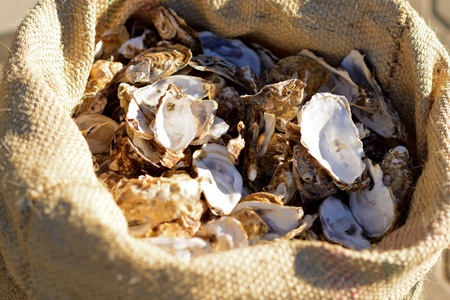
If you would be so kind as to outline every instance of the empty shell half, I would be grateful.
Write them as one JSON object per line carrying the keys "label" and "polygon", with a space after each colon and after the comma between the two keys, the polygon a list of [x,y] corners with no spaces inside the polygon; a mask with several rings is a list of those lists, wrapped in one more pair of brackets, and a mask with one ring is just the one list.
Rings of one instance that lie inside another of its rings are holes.
{"label": "empty shell half", "polygon": [[370,244],[368,240],[363,237],[363,230],[355,219],[350,210],[342,201],[337,198],[330,196],[322,202],[319,211],[320,219],[322,224],[323,232],[327,238],[331,241],[356,250],[370,249]]}
{"label": "empty shell half", "polygon": [[298,118],[301,131],[301,143],[307,148],[309,152],[321,165],[327,169],[335,180],[339,187],[346,190],[358,187],[365,166],[361,159],[364,157],[363,145],[359,138],[358,131],[351,118],[350,107],[345,97],[326,93],[318,93],[313,96],[311,100],[304,105]]}
{"label": "empty shell half", "polygon": [[354,192],[350,192],[350,200],[349,202],[352,213],[357,221],[363,229],[366,236],[373,238],[379,237],[386,233],[394,224],[396,217],[396,210],[394,204],[394,200],[395,198],[390,187],[385,186],[383,182],[383,173],[379,165],[373,165],[369,159],[364,159],[366,169],[371,179],[371,183],[367,188]]}
{"label": "empty shell half", "polygon": [[200,237],[208,241],[216,251],[224,251],[232,249],[237,248],[248,246],[247,236],[242,225],[239,221],[234,218],[225,216],[215,220],[203,225],[196,234],[196,237]]}
{"label": "empty shell half", "polygon": [[92,154],[98,154],[102,153],[109,152],[110,148],[110,143],[114,133],[118,130],[119,126],[115,121],[103,115],[97,114],[89,114],[85,113],[78,116],[75,121],[86,140],[89,146],[90,150]]}
{"label": "empty shell half", "polygon": [[241,198],[243,183],[242,178],[232,162],[225,146],[214,144],[204,144],[201,149],[194,152],[193,157],[193,165],[199,177],[203,177],[202,186],[203,192],[208,203],[213,213],[219,215],[229,215]]}
{"label": "empty shell half", "polygon": [[269,226],[270,230],[259,239],[270,241],[282,237],[299,226],[300,221],[303,217],[304,213],[301,207],[286,206],[270,203],[255,201],[246,201],[238,204],[233,211],[233,214],[237,214],[240,210],[251,207],[265,223]]}

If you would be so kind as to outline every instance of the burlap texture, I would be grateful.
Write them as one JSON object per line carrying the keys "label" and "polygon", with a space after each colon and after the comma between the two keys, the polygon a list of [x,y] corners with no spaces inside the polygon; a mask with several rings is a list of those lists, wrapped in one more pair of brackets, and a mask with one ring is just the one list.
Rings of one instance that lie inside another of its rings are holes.
{"label": "burlap texture", "polygon": [[[279,299],[286,298],[309,299],[420,299],[421,281],[449,242],[450,220],[450,180],[448,54],[435,35],[405,0],[290,1],[284,0],[188,0],[184,1],[44,0],[30,11],[17,32],[1,90],[0,115],[0,282],[2,299],[210,299],[214,298],[235,299]],[[367,54],[383,89],[388,93],[406,125],[422,171],[414,192],[410,214],[405,225],[385,238],[376,250],[357,252],[327,243],[297,241],[258,246],[200,257],[187,264],[181,263],[158,248],[148,246],[128,235],[126,221],[110,194],[98,183],[93,170],[88,147],[70,115],[80,101],[92,62],[95,36],[122,22],[136,10],[144,17],[149,6],[160,3],[171,7],[191,24],[231,37],[242,36],[261,43],[279,53],[295,53],[302,49],[314,50],[332,63],[338,63],[351,49],[358,49]]]}

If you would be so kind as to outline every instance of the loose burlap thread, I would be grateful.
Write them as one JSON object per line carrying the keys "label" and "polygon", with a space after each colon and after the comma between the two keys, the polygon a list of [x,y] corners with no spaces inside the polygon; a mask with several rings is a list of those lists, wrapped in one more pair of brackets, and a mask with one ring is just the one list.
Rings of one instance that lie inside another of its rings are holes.
{"label": "loose burlap thread", "polygon": [[[44,0],[31,10],[18,29],[0,92],[0,298],[5,299],[192,299],[231,298],[276,299],[287,298],[310,299],[419,299],[423,278],[449,243],[450,200],[449,97],[449,56],[430,28],[404,0],[291,1],[283,0],[240,1],[236,0],[137,1],[112,0]],[[407,127],[412,147],[422,172],[414,189],[410,212],[404,225],[391,233],[373,250],[357,252],[324,242],[293,241],[262,245],[204,256],[187,263],[180,262],[159,248],[147,245],[128,235],[126,220],[110,195],[95,178],[88,146],[70,116],[81,100],[91,65],[96,38],[134,13],[145,19],[149,8],[160,3],[173,9],[190,24],[229,37],[241,37],[258,42],[281,54],[294,54],[303,49],[311,49],[335,65],[352,49],[358,49],[366,54],[384,91],[388,94]]]}

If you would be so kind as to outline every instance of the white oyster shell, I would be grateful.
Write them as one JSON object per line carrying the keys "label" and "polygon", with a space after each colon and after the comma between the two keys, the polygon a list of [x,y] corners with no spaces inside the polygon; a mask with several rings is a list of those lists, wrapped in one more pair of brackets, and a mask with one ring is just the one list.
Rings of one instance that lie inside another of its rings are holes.
{"label": "white oyster shell", "polygon": [[128,59],[132,59],[133,58],[140,53],[145,50],[144,41],[145,38],[148,33],[152,32],[151,30],[145,29],[143,34],[142,35],[128,40],[121,45],[118,51],[121,54],[126,58]]}
{"label": "white oyster shell", "polygon": [[207,128],[202,134],[199,138],[196,139],[191,142],[191,145],[202,145],[211,141],[212,140],[220,138],[220,137],[228,131],[229,127],[229,125],[222,119],[216,116],[215,116],[211,125],[207,127],[205,128]]}
{"label": "white oyster shell", "polygon": [[171,89],[172,85],[169,85],[169,87],[164,95],[159,101],[154,122],[152,126],[154,134],[155,140],[164,147],[173,151],[183,151],[195,137],[197,130],[197,122],[190,108],[190,102],[186,99],[175,89]]}
{"label": "white oyster shell", "polygon": [[237,213],[241,210],[250,207],[254,210],[269,227],[270,231],[263,235],[260,239],[270,241],[284,236],[299,226],[300,222],[304,215],[303,209],[301,207],[283,206],[276,204],[257,201],[248,201],[244,202],[240,202],[233,211],[233,215]]}
{"label": "white oyster shell", "polygon": [[211,89],[211,86],[206,81],[199,77],[184,75],[172,75],[159,80],[152,84],[138,89],[133,92],[133,96],[139,106],[147,117],[154,114],[156,105],[158,104],[158,100],[163,96],[170,84],[177,86],[181,89],[181,93],[188,95],[194,99],[202,99],[207,96]]}
{"label": "white oyster shell", "polygon": [[395,198],[390,187],[385,186],[383,183],[383,173],[379,165],[373,165],[369,159],[365,159],[364,162],[371,178],[372,182],[369,187],[355,192],[350,192],[350,208],[356,220],[364,230],[365,235],[371,238],[377,238],[384,234],[391,228],[395,221],[396,217],[396,212],[394,204],[394,200]]}
{"label": "white oyster shell", "polygon": [[111,139],[116,131],[118,130],[119,126],[115,121],[103,115],[97,114],[90,114],[86,113],[78,116],[75,120],[76,123],[86,140],[89,146],[90,150],[93,155],[102,153],[109,152]]}
{"label": "white oyster shell", "polygon": [[239,221],[234,218],[225,216],[218,219],[212,221],[202,226],[196,234],[196,237],[200,237],[210,242],[213,247],[216,251],[224,251],[248,246],[247,236],[242,225]]}
{"label": "white oyster shell", "polygon": [[211,208],[212,212],[218,215],[229,215],[241,198],[243,185],[242,177],[233,164],[225,146],[214,144],[204,144],[201,149],[194,152],[193,159],[194,168],[197,172],[199,177],[204,177],[205,180],[202,183],[202,189],[208,203]]}
{"label": "white oyster shell", "polygon": [[324,200],[320,207],[319,212],[320,218],[325,236],[331,241],[356,250],[370,249],[370,243],[362,236],[363,230],[359,224],[356,221],[349,208],[340,200],[330,195],[328,198]]}
{"label": "white oyster shell", "polygon": [[161,237],[155,237],[143,239],[144,242],[150,244],[158,246],[163,249],[170,253],[175,257],[181,261],[187,263],[193,258],[200,256],[205,254],[214,252],[214,251],[210,244],[206,241],[200,238],[185,238],[177,237],[173,238]]}
{"label": "white oyster shell", "polygon": [[152,113],[152,118],[148,118],[143,112],[137,102],[133,99],[131,99],[128,105],[126,118],[127,126],[132,130],[134,135],[142,138],[149,139],[153,139],[154,133],[151,127],[151,119],[153,122],[157,101],[155,104],[154,110]]}
{"label": "white oyster shell", "polygon": [[335,180],[351,189],[356,181],[362,174],[364,170],[364,166],[362,159],[364,156],[363,145],[359,138],[357,129],[352,120],[349,105],[345,97],[326,93],[319,93],[314,95],[310,101],[304,105],[301,112],[298,117],[301,130],[301,142],[309,151],[312,156],[319,161],[319,163],[327,169]]}
{"label": "white oyster shell", "polygon": [[202,100],[196,99],[191,101],[191,109],[192,113],[197,120],[197,130],[195,136],[197,138],[203,138],[207,131],[211,126],[214,120],[215,115],[218,105],[214,100]]}
{"label": "white oyster shell", "polygon": [[275,132],[276,118],[277,117],[273,114],[264,112],[263,116],[264,120],[264,131],[260,136],[258,142],[258,152],[257,156],[260,157],[264,155],[268,148],[272,137]]}

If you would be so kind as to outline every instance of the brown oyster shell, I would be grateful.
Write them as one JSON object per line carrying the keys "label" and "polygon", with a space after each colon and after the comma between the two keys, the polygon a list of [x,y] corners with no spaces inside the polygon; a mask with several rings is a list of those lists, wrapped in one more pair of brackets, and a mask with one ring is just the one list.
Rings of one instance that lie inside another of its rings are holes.
{"label": "brown oyster shell", "polygon": [[270,231],[270,228],[256,212],[252,207],[246,207],[236,212],[233,212],[230,216],[236,219],[241,223],[244,230],[247,236],[250,245],[257,243],[261,237],[269,231]]}
{"label": "brown oyster shell", "polygon": [[242,90],[247,93],[256,93],[259,89],[259,80],[257,76],[252,72],[250,68],[246,69],[238,66],[228,61],[222,59],[216,56],[199,55],[192,58],[188,65],[195,69],[201,71],[206,71],[210,72],[215,73],[237,84],[236,87]]}
{"label": "brown oyster shell", "polygon": [[130,36],[125,26],[120,25],[112,28],[104,33],[99,41],[101,49],[98,53],[98,56],[103,59],[109,59],[112,57],[117,58],[120,56],[118,51],[121,45],[128,40],[129,40]]}
{"label": "brown oyster shell", "polygon": [[318,92],[328,79],[328,74],[325,68],[315,61],[306,57],[300,56],[289,56],[278,61],[279,62],[265,71],[261,76],[262,80],[267,84],[271,84],[290,79],[300,79],[306,86],[304,91],[305,93],[305,100],[309,100],[314,93]]}
{"label": "brown oyster shell", "polygon": [[92,66],[86,86],[86,88],[83,97],[83,102],[78,112],[79,114],[84,113],[94,113],[98,114],[102,113],[107,103],[107,99],[102,92],[106,86],[113,78],[117,73],[123,69],[123,64],[119,62],[114,62],[103,60],[97,60]]}
{"label": "brown oyster shell", "polygon": [[121,82],[136,84],[143,83],[145,84],[152,83],[164,77],[174,73],[187,65],[192,56],[190,49],[178,44],[176,45],[171,45],[164,47],[155,47],[146,50],[131,60],[117,80]]}
{"label": "brown oyster shell", "polygon": [[150,14],[150,18],[154,25],[160,37],[164,40],[173,42],[175,44],[181,44],[189,48],[192,52],[195,57],[203,52],[200,38],[197,32],[187,25],[185,21],[176,14],[172,9],[160,6],[151,10]]}
{"label": "brown oyster shell", "polygon": [[229,125],[231,129],[230,134],[234,134],[236,131],[232,129],[237,127],[238,122],[245,120],[245,107],[238,93],[235,88],[229,86],[221,89],[215,96],[214,100],[218,103],[218,107],[216,115],[225,121]]}
{"label": "brown oyster shell", "polygon": [[283,195],[278,195],[267,192],[256,192],[248,195],[241,200],[240,203],[244,202],[255,201],[267,203],[271,203],[281,205],[283,205]]}
{"label": "brown oyster shell", "polygon": [[275,170],[273,175],[268,185],[264,187],[264,190],[268,192],[268,193],[272,193],[276,195],[280,195],[283,197],[282,200],[283,203],[287,203],[291,201],[295,195],[297,191],[297,187],[295,181],[291,165],[289,161],[284,162],[279,164]]}
{"label": "brown oyster shell", "polygon": [[412,174],[411,163],[409,153],[407,149],[402,146],[398,146],[398,147],[391,149],[384,157],[382,161],[381,166],[383,173],[383,181],[385,185],[390,187],[396,197],[395,201],[394,201],[397,205],[405,201],[405,200],[409,194],[412,184],[413,179]]}
{"label": "brown oyster shell", "polygon": [[245,136],[245,126],[243,122],[239,120],[238,126],[237,124],[238,137],[229,140],[226,146],[230,157],[234,165],[238,165],[239,163],[239,157],[242,151],[245,147],[245,139],[242,137]]}
{"label": "brown oyster shell", "polygon": [[301,107],[304,96],[303,91],[306,85],[300,79],[292,79],[264,86],[256,95],[246,95],[242,96],[242,100],[246,105],[250,106],[254,109],[260,111],[273,114],[278,118],[289,121],[295,118],[298,112]]}
{"label": "brown oyster shell", "polygon": [[293,173],[299,193],[302,205],[309,208],[318,206],[322,200],[336,193],[338,190],[332,178],[327,171],[314,157],[310,155],[307,149],[301,145],[297,145],[293,147]]}
{"label": "brown oyster shell", "polygon": [[162,167],[158,165],[158,161],[153,161],[146,157],[133,143],[126,134],[126,125],[122,124],[116,132],[111,142],[110,158],[111,157],[109,166],[111,170],[124,175],[147,173],[157,176],[162,172]]}
{"label": "brown oyster shell", "polygon": [[118,183],[114,189],[114,198],[124,214],[130,227],[148,224],[148,226],[153,227],[161,223],[171,221],[194,213],[200,200],[201,190],[199,181],[184,174],[173,175],[169,178],[163,177],[152,177],[148,175],[142,176],[136,179],[123,179]]}

